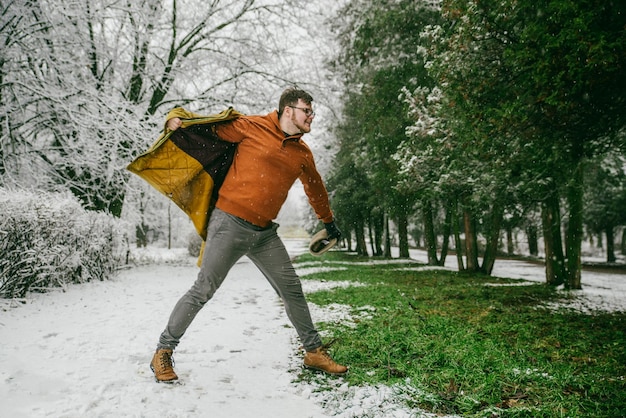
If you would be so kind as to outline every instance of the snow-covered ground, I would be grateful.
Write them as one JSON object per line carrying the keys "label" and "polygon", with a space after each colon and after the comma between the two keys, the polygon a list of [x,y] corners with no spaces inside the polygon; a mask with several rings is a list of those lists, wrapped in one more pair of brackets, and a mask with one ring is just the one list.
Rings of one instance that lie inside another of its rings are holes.
{"label": "snow-covered ground", "polygon": [[[245,257],[233,269],[221,289],[196,318],[175,354],[176,368],[182,384],[156,384],[148,365],[158,337],[175,302],[191,285],[197,272],[194,261],[138,267],[123,271],[115,280],[71,286],[64,290],[29,296],[25,303],[0,303],[0,379],[1,417],[174,417],[253,418],[392,417],[431,416],[416,410],[405,410],[398,402],[398,388],[351,388],[340,378],[333,378],[334,391],[317,393],[311,385],[293,382],[301,363],[299,344],[275,293],[251,262]],[[585,288],[580,294],[587,304],[598,302],[605,308],[623,310],[626,303],[626,276],[617,274],[583,273]],[[525,263],[498,260],[494,275],[543,281],[543,268]],[[312,307],[314,321],[341,314],[341,307],[333,306],[332,310]],[[291,254],[305,251],[305,241],[287,239]],[[305,290],[334,285],[305,281]],[[164,253],[180,261],[184,249]],[[311,265],[298,267],[300,275],[315,271]],[[423,252],[415,251],[411,257],[424,261]]]}

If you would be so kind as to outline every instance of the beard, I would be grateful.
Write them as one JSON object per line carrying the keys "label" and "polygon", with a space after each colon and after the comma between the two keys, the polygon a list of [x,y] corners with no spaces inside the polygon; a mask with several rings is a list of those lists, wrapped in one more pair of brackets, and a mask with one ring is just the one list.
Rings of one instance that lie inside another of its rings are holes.
{"label": "beard", "polygon": [[291,121],[294,126],[302,133],[309,133],[311,130],[310,122],[307,122],[308,118],[306,119],[304,123],[299,123],[295,116],[295,112],[293,112],[291,117]]}

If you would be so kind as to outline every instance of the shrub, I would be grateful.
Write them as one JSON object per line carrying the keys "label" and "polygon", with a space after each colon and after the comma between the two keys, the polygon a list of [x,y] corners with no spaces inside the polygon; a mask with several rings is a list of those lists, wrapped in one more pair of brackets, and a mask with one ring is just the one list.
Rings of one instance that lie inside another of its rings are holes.
{"label": "shrub", "polygon": [[121,263],[121,240],[117,222],[112,216],[96,212],[85,211],[76,198],[67,194],[55,194],[37,191],[10,191],[0,188],[0,211],[3,215],[0,219],[0,297],[8,298],[23,297],[29,292],[42,292],[55,287],[63,287],[69,284],[108,279],[115,273]]}

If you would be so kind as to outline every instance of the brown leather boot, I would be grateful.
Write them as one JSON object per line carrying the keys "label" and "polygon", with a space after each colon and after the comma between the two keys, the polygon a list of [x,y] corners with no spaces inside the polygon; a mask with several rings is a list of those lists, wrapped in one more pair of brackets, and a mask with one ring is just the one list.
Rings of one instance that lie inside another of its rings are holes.
{"label": "brown leather boot", "polygon": [[173,367],[174,363],[173,358],[173,349],[158,349],[155,353],[152,359],[150,366],[155,375],[156,380],[159,382],[171,382],[178,379],[178,377],[174,371]]}
{"label": "brown leather boot", "polygon": [[327,346],[322,346],[312,351],[307,351],[304,357],[304,366],[307,368],[322,371],[326,373],[338,375],[344,374],[348,371],[348,367],[336,363],[327,352]]}

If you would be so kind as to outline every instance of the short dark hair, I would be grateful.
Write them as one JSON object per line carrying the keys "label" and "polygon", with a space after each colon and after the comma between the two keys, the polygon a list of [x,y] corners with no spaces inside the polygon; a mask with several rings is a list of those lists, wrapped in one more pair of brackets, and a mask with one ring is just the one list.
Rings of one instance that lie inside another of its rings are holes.
{"label": "short dark hair", "polygon": [[307,92],[296,87],[290,87],[283,91],[279,101],[278,117],[280,118],[286,106],[296,106],[300,99],[308,105],[311,105],[313,99],[311,95]]}

